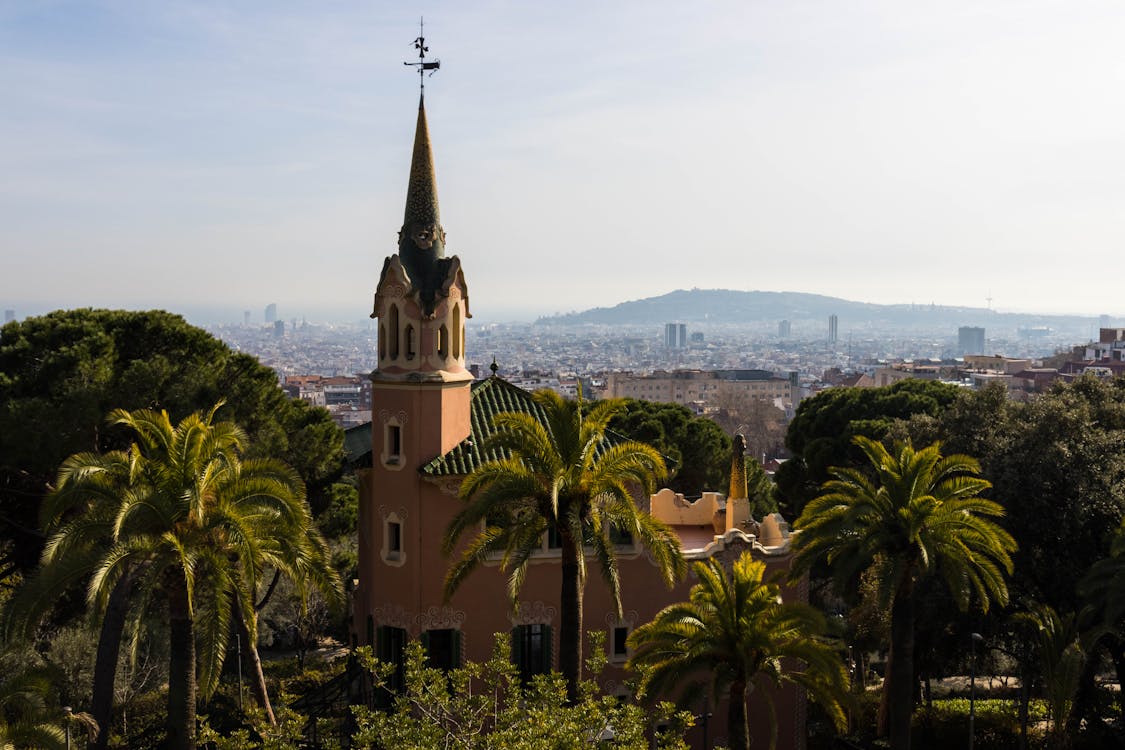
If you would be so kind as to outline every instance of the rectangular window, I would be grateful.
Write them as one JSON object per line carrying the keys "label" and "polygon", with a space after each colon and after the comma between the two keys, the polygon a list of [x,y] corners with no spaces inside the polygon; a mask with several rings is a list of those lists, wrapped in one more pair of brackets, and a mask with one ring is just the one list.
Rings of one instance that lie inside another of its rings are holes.
{"label": "rectangular window", "polygon": [[387,457],[388,463],[398,464],[402,452],[401,437],[401,427],[397,425],[389,425],[387,429]]}
{"label": "rectangular window", "polygon": [[461,634],[460,630],[454,629],[438,629],[424,632],[422,636],[422,642],[427,654],[427,662],[430,667],[446,671],[460,667],[460,656]]}
{"label": "rectangular window", "polygon": [[396,560],[400,559],[402,550],[401,523],[394,521],[390,521],[387,525],[387,559]]}
{"label": "rectangular window", "polygon": [[407,634],[404,629],[390,626],[379,626],[377,630],[376,656],[381,662],[393,665],[394,669],[384,687],[385,693],[401,693],[405,687],[405,649]]}
{"label": "rectangular window", "polygon": [[529,624],[515,627],[512,632],[512,659],[519,672],[520,680],[527,684],[536,674],[545,674],[551,670],[551,627],[545,624]]}
{"label": "rectangular window", "polygon": [[617,662],[626,660],[628,656],[627,639],[629,632],[628,626],[620,626],[613,629],[612,652],[612,660]]}
{"label": "rectangular window", "polygon": [[557,528],[554,524],[550,524],[547,533],[547,545],[548,549],[561,549],[561,538]]}

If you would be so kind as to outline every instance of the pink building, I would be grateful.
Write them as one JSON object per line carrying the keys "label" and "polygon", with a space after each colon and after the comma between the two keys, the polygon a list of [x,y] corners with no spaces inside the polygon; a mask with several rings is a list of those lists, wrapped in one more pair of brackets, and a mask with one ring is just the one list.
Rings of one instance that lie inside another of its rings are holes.
{"label": "pink building", "polygon": [[[506,577],[494,563],[474,572],[449,601],[443,600],[443,584],[449,561],[439,549],[445,529],[462,504],[457,492],[464,477],[487,459],[480,449],[492,429],[492,416],[507,411],[539,412],[528,393],[495,376],[475,382],[465,366],[465,320],[470,316],[468,289],[459,258],[445,255],[445,235],[440,223],[434,168],[424,107],[420,102],[404,220],[397,253],[386,258],[375,294],[373,317],[378,318],[378,369],[372,374],[373,396],[369,468],[360,469],[359,578],[353,597],[353,636],[358,644],[370,644],[383,660],[400,660],[407,639],[421,638],[435,664],[454,666],[465,660],[484,661],[489,657],[497,631],[513,634],[513,658],[526,675],[547,670],[556,665],[560,553],[546,537],[524,584],[516,613],[507,606]],[[789,568],[788,528],[778,515],[757,523],[750,517],[748,502],[709,492],[693,503],[665,489],[640,503],[678,531],[688,560],[717,556],[728,564],[748,549],[775,569]],[[609,592],[596,574],[588,576],[584,606],[586,628],[604,629],[611,668],[602,677],[605,690],[624,694],[625,636],[669,603],[687,598],[691,577],[668,591],[643,549],[628,543],[619,546],[624,618],[617,618]],[[777,696],[780,748],[803,748],[804,699],[794,691]],[[722,740],[725,706],[714,706],[709,735],[717,743]],[[764,743],[766,722],[763,705],[751,705],[751,725]],[[354,449],[356,430],[348,438]],[[699,714],[705,706],[691,706]]]}

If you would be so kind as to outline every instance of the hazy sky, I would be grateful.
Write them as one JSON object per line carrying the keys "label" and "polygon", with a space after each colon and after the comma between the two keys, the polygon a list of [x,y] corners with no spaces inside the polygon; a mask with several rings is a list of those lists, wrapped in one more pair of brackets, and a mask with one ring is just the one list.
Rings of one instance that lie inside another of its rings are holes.
{"label": "hazy sky", "polygon": [[252,309],[257,320],[269,301],[286,317],[332,310],[363,318],[401,222],[417,98],[417,78],[406,67],[420,14],[441,71],[426,83],[447,251],[462,257],[477,319],[584,309],[691,287],[803,291],[881,303],[917,302],[994,307],[1004,310],[1125,314],[1125,4],[1114,1],[770,2],[452,2],[328,1],[0,0],[0,305],[26,315],[45,305]]}

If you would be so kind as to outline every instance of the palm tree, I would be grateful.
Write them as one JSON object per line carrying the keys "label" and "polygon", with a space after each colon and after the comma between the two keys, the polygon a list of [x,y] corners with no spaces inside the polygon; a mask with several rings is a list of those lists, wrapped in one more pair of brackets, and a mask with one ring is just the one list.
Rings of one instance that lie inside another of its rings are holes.
{"label": "palm tree", "polygon": [[1053,750],[1063,750],[1070,746],[1067,725],[1078,689],[1086,657],[1079,635],[1076,617],[1073,613],[1063,616],[1047,605],[1039,604],[1024,612],[1017,613],[1013,619],[1031,631],[1030,643],[1034,661],[1038,666],[1041,684],[1049,715],[1047,747]]}
{"label": "palm tree", "polygon": [[556,534],[561,548],[560,633],[559,660],[571,700],[575,700],[582,661],[583,594],[586,577],[586,551],[589,547],[609,588],[620,617],[622,604],[614,535],[624,533],[648,549],[669,587],[685,573],[686,565],[680,553],[680,542],[672,529],[637,507],[632,492],[650,494],[666,472],[663,458],[651,447],[634,441],[607,441],[607,423],[625,407],[621,400],[599,401],[590,406],[580,398],[570,402],[548,389],[532,394],[544,419],[524,413],[502,413],[493,418],[496,431],[486,442],[485,451],[499,451],[504,457],[481,464],[461,484],[461,496],[467,503],[451,522],[442,545],[448,555],[468,529],[476,534],[448,570],[445,585],[446,598],[452,595],[469,574],[493,554],[502,554],[501,569],[509,573],[508,592],[514,607],[533,552],[540,549],[544,534]]}
{"label": "palm tree", "polygon": [[[1125,685],[1125,518],[1113,537],[1109,556],[1097,561],[1090,569],[1079,584],[1078,592],[1083,606],[1079,613],[1079,624],[1092,649],[1098,646],[1106,648],[1113,660],[1119,683]],[[1118,694],[1119,720],[1125,721],[1125,694]]]}
{"label": "palm tree", "polygon": [[801,576],[819,559],[827,562],[839,588],[851,585],[864,570],[872,570],[876,577],[881,604],[892,611],[888,678],[883,689],[890,743],[893,750],[907,750],[910,746],[916,587],[918,580],[935,573],[941,576],[958,606],[964,611],[974,596],[985,612],[992,601],[1006,605],[1008,594],[1004,576],[1012,571],[1011,553],[1017,548],[1014,538],[990,518],[1003,517],[1003,507],[978,495],[992,485],[979,476],[979,463],[965,455],[941,456],[939,442],[916,452],[909,442],[895,444],[893,455],[880,443],[858,435],[853,441],[869,459],[874,478],[855,468],[833,468],[821,494],[808,504],[795,524],[801,531],[795,542],[797,556],[792,575]]}
{"label": "palm tree", "polygon": [[[246,434],[232,423],[213,420],[221,401],[208,414],[192,414],[173,427],[166,412],[116,410],[109,422],[130,428],[136,440],[127,451],[73,455],[60,468],[57,489],[48,497],[43,512],[54,530],[44,550],[42,573],[32,587],[36,600],[83,574],[91,574],[87,597],[93,613],[114,613],[114,626],[102,630],[94,682],[107,669],[110,692],[126,611],[138,617],[155,605],[163,606],[168,614],[170,646],[168,713],[168,747],[194,748],[196,692],[206,698],[217,684],[232,621],[251,637],[256,633],[253,600],[265,565],[332,591],[339,590],[338,579],[328,565],[324,542],[313,526],[300,479],[286,466],[271,460],[241,460]],[[269,713],[269,705],[259,661],[255,657],[255,693]],[[257,656],[253,637],[246,639],[252,655]],[[197,642],[200,681],[197,685]]]}
{"label": "palm tree", "polygon": [[[754,688],[763,688],[761,694],[771,707],[770,748],[774,748],[777,733],[771,693],[784,681],[800,685],[823,707],[841,729],[847,725],[842,703],[847,694],[847,674],[836,646],[820,638],[826,626],[823,616],[807,604],[782,602],[778,584],[762,582],[766,565],[745,552],[734,564],[730,574],[714,558],[693,565],[700,582],[692,587],[689,601],[670,605],[630,635],[628,644],[635,651],[627,666],[641,673],[640,692],[649,696],[681,691],[681,705],[690,705],[708,686],[712,696],[727,695],[729,701],[727,718],[728,740],[732,750],[746,750],[750,743],[747,701]],[[782,663],[783,658],[803,664],[803,669],[794,668],[793,662]]]}

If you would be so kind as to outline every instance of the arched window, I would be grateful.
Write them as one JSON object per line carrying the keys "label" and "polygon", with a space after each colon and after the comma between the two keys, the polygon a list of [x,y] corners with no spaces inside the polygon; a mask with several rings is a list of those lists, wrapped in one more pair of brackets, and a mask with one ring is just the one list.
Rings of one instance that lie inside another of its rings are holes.
{"label": "arched window", "polygon": [[443,358],[448,356],[449,346],[449,333],[446,325],[442,324],[437,332],[437,349],[439,356],[443,357]]}
{"label": "arched window", "polygon": [[386,334],[386,326],[380,324],[378,336],[378,355],[380,360],[385,359],[387,347]]}
{"label": "arched window", "polygon": [[412,360],[416,354],[415,332],[414,325],[408,324],[405,330],[405,356],[407,360]]}
{"label": "arched window", "polygon": [[391,304],[389,309],[387,326],[389,337],[388,352],[391,359],[397,359],[399,355],[399,312],[396,305]]}
{"label": "arched window", "polygon": [[461,325],[460,321],[461,317],[459,306],[455,305],[453,312],[452,327],[453,337],[452,354],[455,359],[459,359],[461,355],[461,338],[460,333]]}

